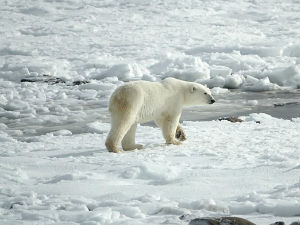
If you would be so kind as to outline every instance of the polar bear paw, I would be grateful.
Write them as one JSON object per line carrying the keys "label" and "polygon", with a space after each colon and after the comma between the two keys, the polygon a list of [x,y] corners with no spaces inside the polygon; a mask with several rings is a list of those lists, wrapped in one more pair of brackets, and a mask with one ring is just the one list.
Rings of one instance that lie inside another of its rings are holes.
{"label": "polar bear paw", "polygon": [[185,141],[187,139],[186,136],[186,135],[183,129],[179,124],[176,129],[176,133],[175,135],[176,139],[178,139],[180,141]]}
{"label": "polar bear paw", "polygon": [[123,151],[121,150],[115,145],[110,141],[107,140],[105,144],[107,149],[108,149],[109,152],[118,153]]}
{"label": "polar bear paw", "polygon": [[179,145],[183,143],[182,142],[175,139],[172,140],[168,141],[167,140],[167,144]]}
{"label": "polar bear paw", "polygon": [[132,146],[123,146],[123,150],[125,151],[129,151],[133,150],[138,149],[138,150],[143,149],[143,145],[137,144],[136,144]]}
{"label": "polar bear paw", "polygon": [[112,148],[107,151],[114,153],[119,153],[124,151],[118,148]]}

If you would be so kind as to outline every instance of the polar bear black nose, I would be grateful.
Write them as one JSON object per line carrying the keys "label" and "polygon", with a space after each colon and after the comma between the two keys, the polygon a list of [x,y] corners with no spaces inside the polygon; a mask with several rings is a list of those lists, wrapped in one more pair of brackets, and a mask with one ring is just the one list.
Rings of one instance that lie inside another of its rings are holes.
{"label": "polar bear black nose", "polygon": [[215,101],[213,98],[210,103],[211,104],[213,104]]}

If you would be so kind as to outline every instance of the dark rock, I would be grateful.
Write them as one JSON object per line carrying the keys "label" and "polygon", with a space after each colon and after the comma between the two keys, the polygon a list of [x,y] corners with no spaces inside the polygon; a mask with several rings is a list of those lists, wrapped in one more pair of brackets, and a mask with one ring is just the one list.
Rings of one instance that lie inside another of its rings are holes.
{"label": "dark rock", "polygon": [[20,82],[37,82],[33,79],[29,79],[25,78],[20,80],[22,81]]}
{"label": "dark rock", "polygon": [[24,205],[24,202],[15,202],[11,204],[9,208],[10,209],[14,209],[16,205]]}
{"label": "dark rock", "polygon": [[286,105],[283,103],[274,103],[274,105],[273,103],[274,107],[278,107]]}
{"label": "dark rock", "polygon": [[[66,82],[66,81],[60,78],[51,76],[45,74],[41,76],[34,76],[28,77],[21,79],[21,82],[30,82],[49,83],[47,84],[52,85],[56,84],[61,83],[65,84]],[[69,86],[73,86],[85,84],[89,83],[90,82],[85,80],[81,81],[77,80],[79,81],[75,81],[70,84],[69,85]]]}
{"label": "dark rock", "polygon": [[21,78],[21,82],[32,82],[47,83],[51,85],[60,83],[64,83],[66,82],[62,79],[57,77],[53,77],[49,75],[44,74],[43,76],[35,76],[29,77],[22,79]]}
{"label": "dark rock", "polygon": [[239,122],[243,122],[243,120],[236,117],[222,117],[218,119],[219,121],[226,120],[234,123]]}
{"label": "dark rock", "polygon": [[281,221],[278,221],[272,224],[270,225],[285,225],[285,223]]}
{"label": "dark rock", "polygon": [[73,86],[85,84],[89,83],[89,81],[75,81],[71,84],[73,84]]}
{"label": "dark rock", "polygon": [[61,206],[56,209],[58,210],[66,210],[66,207],[65,206]]}
{"label": "dark rock", "polygon": [[208,218],[197,218],[192,220],[189,223],[189,225],[216,225],[221,224],[214,219]]}
{"label": "dark rock", "polygon": [[275,108],[276,107],[280,107],[290,105],[297,105],[300,103],[298,102],[289,102],[285,103],[277,103],[273,104]]}
{"label": "dark rock", "polygon": [[245,219],[237,217],[228,217],[212,218],[208,217],[210,218],[198,218],[194,219],[189,222],[189,225],[255,225],[255,224]]}
{"label": "dark rock", "polygon": [[190,218],[191,214],[184,214],[180,216],[179,219],[182,220],[190,220]]}
{"label": "dark rock", "polygon": [[[189,214],[184,214],[179,217],[180,220],[190,221],[189,224],[190,225],[257,225],[245,219],[237,217],[219,217],[221,218],[207,217],[197,218],[190,220],[191,215]],[[282,221],[278,221],[276,222],[269,225],[284,225],[286,224]],[[294,222],[289,225],[300,225],[300,221],[296,222]]]}
{"label": "dark rock", "polygon": [[46,81],[45,82],[51,85],[61,83],[65,83],[65,81],[60,78],[51,78]]}

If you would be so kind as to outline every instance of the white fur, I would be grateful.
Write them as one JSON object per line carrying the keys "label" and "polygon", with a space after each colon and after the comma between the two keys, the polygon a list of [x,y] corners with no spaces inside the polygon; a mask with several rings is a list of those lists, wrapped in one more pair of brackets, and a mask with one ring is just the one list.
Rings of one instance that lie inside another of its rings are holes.
{"label": "white fur", "polygon": [[201,84],[179,80],[174,78],[167,78],[160,82],[137,81],[126,84],[116,89],[112,95],[110,101],[109,110],[111,114],[111,129],[106,141],[106,147],[111,152],[119,152],[118,146],[122,143],[123,150],[132,150],[138,148],[139,150],[143,146],[135,144],[135,134],[137,124],[155,120],[156,124],[162,129],[163,136],[168,144],[180,144],[181,142],[175,139],[175,135],[176,129],[179,124],[179,120],[183,107],[186,106],[200,105],[212,103],[213,98],[209,89]]}

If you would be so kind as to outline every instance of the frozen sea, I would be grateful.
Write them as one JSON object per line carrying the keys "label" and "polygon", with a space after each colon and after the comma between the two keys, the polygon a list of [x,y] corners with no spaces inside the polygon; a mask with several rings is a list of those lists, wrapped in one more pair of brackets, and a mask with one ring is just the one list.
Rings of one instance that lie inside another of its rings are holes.
{"label": "frozen sea", "polygon": [[[242,1],[200,0],[168,0],[162,1],[122,0],[118,1],[104,0],[1,0],[0,5],[0,224],[188,224],[191,219],[199,217],[240,216],[260,225],[268,225],[277,221],[283,221],[287,224],[300,220],[299,184],[300,128],[300,58],[300,0],[273,1],[251,0]],[[114,154],[108,153],[103,144],[110,127],[107,107],[110,95],[119,86],[127,82],[137,80],[160,81],[166,77],[172,77],[207,84],[217,101],[212,105],[184,109],[181,120],[188,139],[180,146],[166,145],[159,129],[151,122],[138,127],[136,141],[144,145],[144,150]],[[245,121],[241,123],[231,123],[217,118],[236,116]],[[36,82],[20,82],[28,79]]]}

